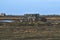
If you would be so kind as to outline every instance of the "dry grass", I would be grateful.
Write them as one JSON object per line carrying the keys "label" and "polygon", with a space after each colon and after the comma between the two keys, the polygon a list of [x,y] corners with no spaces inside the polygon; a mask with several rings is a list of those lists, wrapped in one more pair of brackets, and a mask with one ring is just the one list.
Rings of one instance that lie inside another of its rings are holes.
{"label": "dry grass", "polygon": [[3,40],[60,40],[60,28],[56,26],[53,27],[49,26],[37,27],[39,26],[8,26],[4,27],[1,27],[0,30],[0,39]]}

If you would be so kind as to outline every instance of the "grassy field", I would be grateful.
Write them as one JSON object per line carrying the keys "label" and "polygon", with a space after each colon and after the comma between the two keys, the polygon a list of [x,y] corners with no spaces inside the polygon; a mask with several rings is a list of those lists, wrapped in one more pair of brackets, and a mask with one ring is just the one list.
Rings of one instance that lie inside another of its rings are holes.
{"label": "grassy field", "polygon": [[60,40],[60,26],[0,26],[0,40]]}

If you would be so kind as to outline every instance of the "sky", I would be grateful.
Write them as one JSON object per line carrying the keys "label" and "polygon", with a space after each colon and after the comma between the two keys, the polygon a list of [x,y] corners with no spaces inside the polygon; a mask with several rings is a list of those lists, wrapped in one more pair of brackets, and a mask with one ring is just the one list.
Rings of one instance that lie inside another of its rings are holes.
{"label": "sky", "polygon": [[34,14],[38,13],[42,15],[46,15],[55,14],[60,15],[60,0],[0,0],[0,13],[6,13],[8,15],[21,15],[29,13],[29,14],[32,13],[30,14],[34,13],[36,13]]}

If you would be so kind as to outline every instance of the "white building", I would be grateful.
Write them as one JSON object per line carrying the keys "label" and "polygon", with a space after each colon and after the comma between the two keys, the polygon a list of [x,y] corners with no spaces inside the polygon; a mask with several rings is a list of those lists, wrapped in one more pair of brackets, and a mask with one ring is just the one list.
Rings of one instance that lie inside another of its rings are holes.
{"label": "white building", "polygon": [[5,16],[5,13],[0,13],[0,16]]}

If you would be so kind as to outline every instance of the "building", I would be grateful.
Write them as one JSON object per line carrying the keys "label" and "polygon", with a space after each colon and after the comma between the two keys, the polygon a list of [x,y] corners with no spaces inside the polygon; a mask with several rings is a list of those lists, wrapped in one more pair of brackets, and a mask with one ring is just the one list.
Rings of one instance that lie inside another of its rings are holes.
{"label": "building", "polygon": [[34,21],[38,21],[39,20],[39,16],[41,15],[38,14],[24,14],[24,19],[25,17],[26,21],[30,22]]}
{"label": "building", "polygon": [[0,16],[5,16],[5,13],[0,13]]}

